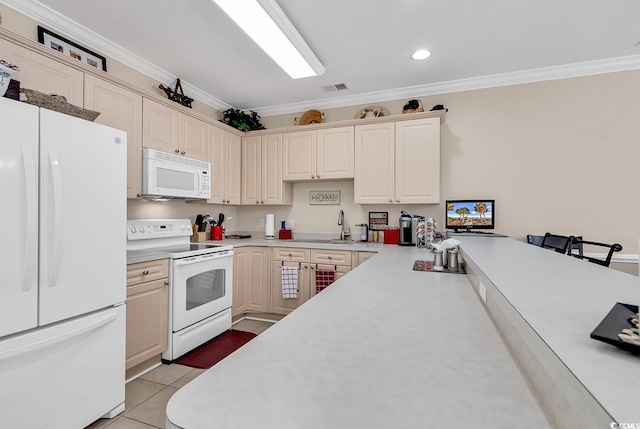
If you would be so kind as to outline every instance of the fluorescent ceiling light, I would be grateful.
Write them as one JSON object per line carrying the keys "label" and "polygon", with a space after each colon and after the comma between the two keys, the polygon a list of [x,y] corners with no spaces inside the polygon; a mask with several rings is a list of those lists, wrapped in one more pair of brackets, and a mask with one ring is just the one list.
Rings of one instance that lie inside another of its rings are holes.
{"label": "fluorescent ceiling light", "polygon": [[298,32],[274,0],[211,0],[222,10],[260,47],[283,69],[294,79],[324,74],[325,69]]}
{"label": "fluorescent ceiling light", "polygon": [[431,53],[430,51],[423,49],[415,51],[412,55],[412,58],[415,60],[422,60],[427,58],[430,57]]}

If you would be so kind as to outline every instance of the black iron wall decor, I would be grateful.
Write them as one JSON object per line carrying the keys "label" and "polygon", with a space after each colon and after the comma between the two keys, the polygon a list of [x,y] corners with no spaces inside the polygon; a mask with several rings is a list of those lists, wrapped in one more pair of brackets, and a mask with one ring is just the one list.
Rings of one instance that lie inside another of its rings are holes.
{"label": "black iron wall decor", "polygon": [[159,88],[165,92],[169,100],[171,100],[191,109],[192,107],[191,103],[195,100],[189,97],[184,94],[179,77],[176,82],[175,89],[172,89],[161,84],[160,83]]}

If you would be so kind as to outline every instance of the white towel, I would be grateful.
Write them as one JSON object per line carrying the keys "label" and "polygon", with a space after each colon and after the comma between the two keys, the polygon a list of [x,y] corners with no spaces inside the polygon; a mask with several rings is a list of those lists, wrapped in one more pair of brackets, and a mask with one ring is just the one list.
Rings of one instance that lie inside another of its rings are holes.
{"label": "white towel", "polygon": [[281,272],[282,294],[284,299],[294,298],[295,299],[299,298],[298,291],[298,267],[281,266]]}

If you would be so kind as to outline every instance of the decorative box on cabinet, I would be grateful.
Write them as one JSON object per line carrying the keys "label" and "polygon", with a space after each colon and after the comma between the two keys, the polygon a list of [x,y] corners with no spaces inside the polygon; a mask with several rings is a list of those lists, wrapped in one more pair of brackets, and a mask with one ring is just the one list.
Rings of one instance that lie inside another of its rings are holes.
{"label": "decorative box on cabinet", "polygon": [[354,126],[341,127],[301,131],[283,134],[283,180],[298,181],[333,179],[348,179],[354,177]]}
{"label": "decorative box on cabinet", "polygon": [[241,205],[291,205],[293,201],[293,184],[282,181],[282,134],[271,134],[269,135],[255,135],[242,137],[242,156]]}
{"label": "decorative box on cabinet", "polygon": [[167,349],[168,327],[168,263],[166,259],[128,265],[127,270],[126,330],[126,363],[127,379],[160,362],[161,354]]}

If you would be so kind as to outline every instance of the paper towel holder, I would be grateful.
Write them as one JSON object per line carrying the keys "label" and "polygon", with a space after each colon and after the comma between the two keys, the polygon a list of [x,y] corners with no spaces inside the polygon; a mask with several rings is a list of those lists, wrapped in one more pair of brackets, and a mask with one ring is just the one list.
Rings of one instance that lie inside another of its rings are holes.
{"label": "paper towel holder", "polygon": [[265,224],[265,239],[275,239],[275,218],[274,214],[268,214],[266,215]]}

